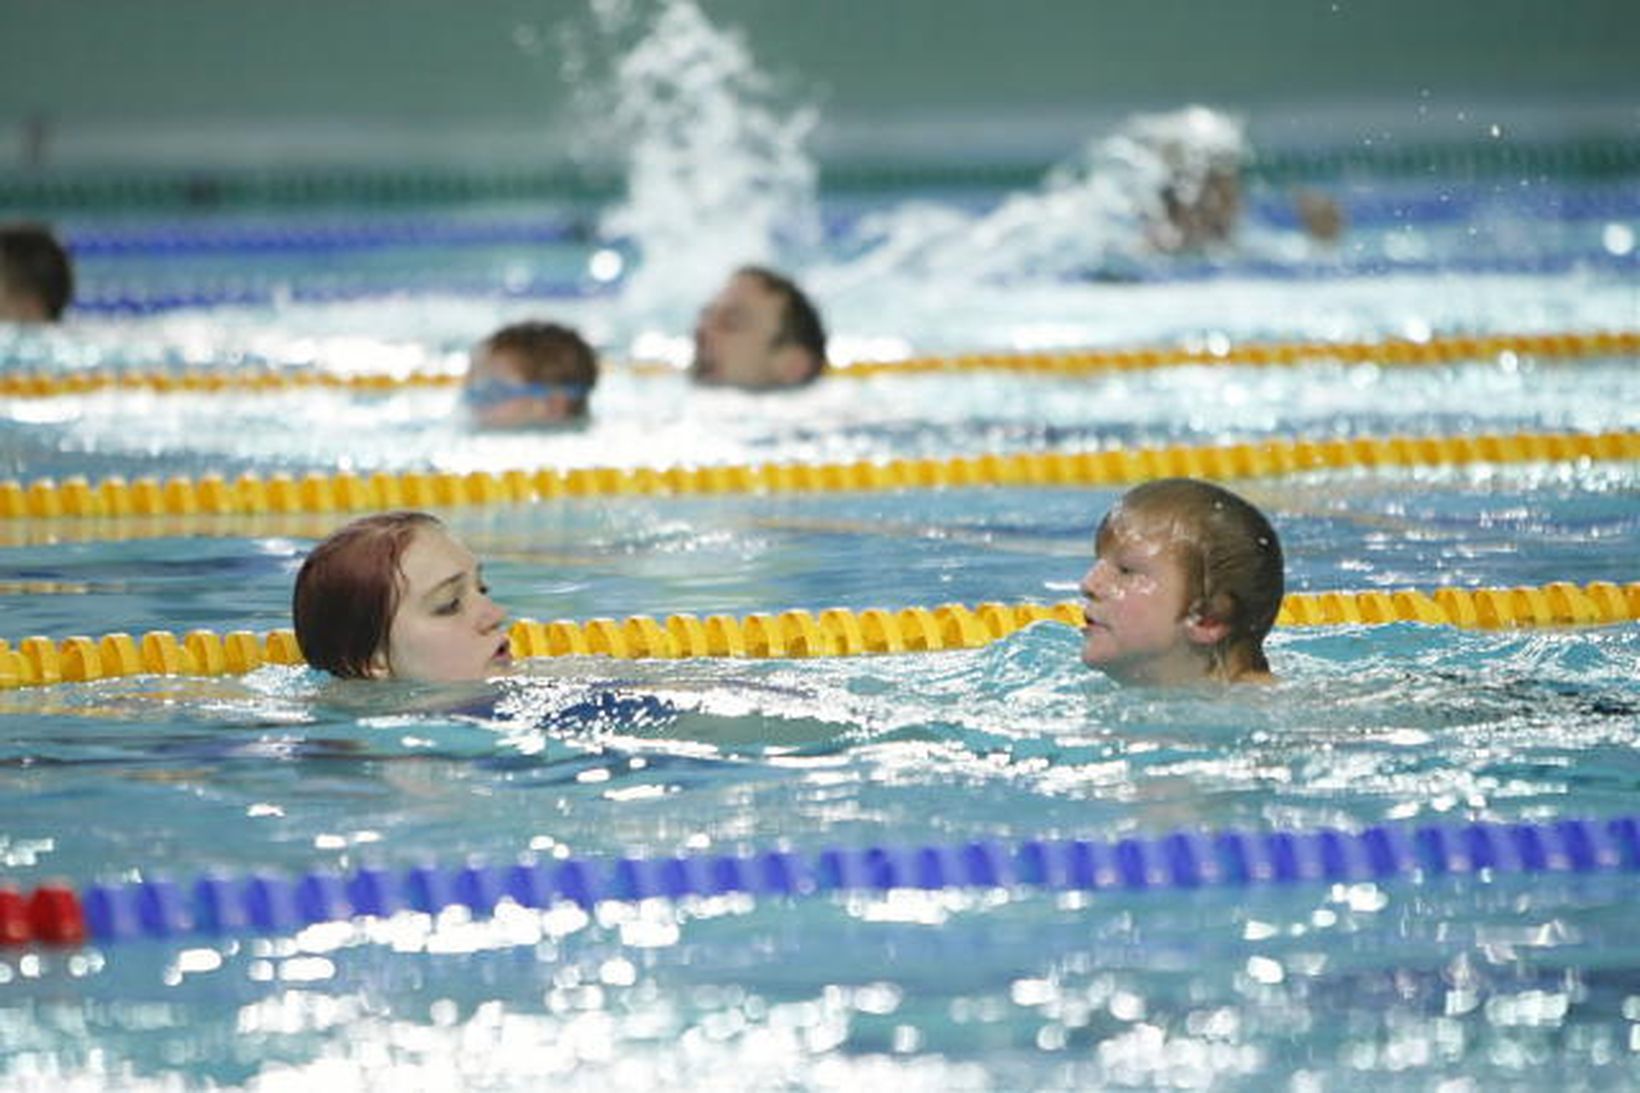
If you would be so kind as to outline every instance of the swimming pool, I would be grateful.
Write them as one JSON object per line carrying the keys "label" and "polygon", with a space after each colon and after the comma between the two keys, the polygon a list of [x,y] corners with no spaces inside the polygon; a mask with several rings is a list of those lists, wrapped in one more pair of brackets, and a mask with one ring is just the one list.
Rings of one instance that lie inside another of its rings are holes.
{"label": "swimming pool", "polygon": [[[1279,687],[1232,695],[1122,691],[1079,667],[1076,632],[1050,620],[976,647],[857,658],[542,659],[517,678],[456,693],[402,686],[337,687],[285,664],[238,675],[136,674],[0,691],[0,856],[9,884],[176,885],[185,912],[159,908],[146,935],[73,947],[0,947],[0,1071],[14,1088],[408,1086],[1012,1088],[1097,1085],[1614,1084],[1630,1073],[1640,1024],[1632,862],[1617,854],[1591,870],[1441,867],[1428,858],[1281,883],[1130,884],[1116,865],[1053,885],[1009,865],[996,884],[925,883],[926,849],[953,878],[973,846],[1163,844],[1169,833],[1440,831],[1462,844],[1477,822],[1553,833],[1561,820],[1608,821],[1634,812],[1640,635],[1636,625],[1475,629],[1404,622],[1281,627],[1271,642]],[[597,235],[580,207],[532,205],[404,213],[301,209],[178,220],[131,214],[85,223],[86,314],[61,334],[4,336],[5,371],[62,380],[201,370],[288,378],[261,391],[47,388],[0,402],[0,475],[29,483],[286,475],[470,475],[510,470],[860,464],[1491,434],[1633,434],[1640,416],[1633,350],[1543,351],[1529,337],[1640,327],[1632,199],[1623,185],[1561,178],[1523,195],[1457,183],[1356,178],[1345,191],[1353,242],[1336,255],[1311,252],[1263,191],[1238,258],[1045,273],[1028,253],[975,279],[929,259],[963,252],[989,209],[1038,194],[967,194],[931,228],[919,208],[938,193],[854,195],[825,208],[834,250],[805,269],[826,302],[844,362],[943,354],[1185,346],[1220,361],[1065,374],[981,368],[847,373],[777,399],[690,389],[674,370],[612,367],[585,431],[476,435],[460,421],[450,384],[466,345],[506,318],[547,311],[582,325],[614,356],[675,360],[697,284],[632,307]],[[651,490],[447,508],[514,614],[539,619],[889,609],[1070,599],[1118,482],[959,484],[939,488]],[[1634,459],[1556,456],[1339,465],[1237,478],[1282,531],[1293,592],[1632,583],[1640,523]],[[300,556],[341,514],[288,512],[4,517],[0,590],[8,638],[283,628]],[[435,887],[469,865],[656,863],[785,850],[813,864],[830,848],[863,870],[858,885],[700,885],[678,898],[637,864],[610,897],[472,913],[461,905],[319,921],[199,931],[198,878],[352,876],[379,867]],[[1277,365],[1237,356],[1250,343],[1338,346]],[[887,262],[865,242],[917,232],[916,261]],[[1452,335],[1517,339],[1443,354],[1419,351]],[[388,377],[369,389],[305,381],[361,374]]]}

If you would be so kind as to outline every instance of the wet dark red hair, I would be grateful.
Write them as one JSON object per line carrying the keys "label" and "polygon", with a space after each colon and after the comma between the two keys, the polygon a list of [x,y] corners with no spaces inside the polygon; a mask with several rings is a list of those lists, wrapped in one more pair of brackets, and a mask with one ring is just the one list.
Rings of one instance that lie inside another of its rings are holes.
{"label": "wet dark red hair", "polygon": [[307,663],[343,678],[368,678],[374,658],[386,649],[391,623],[398,606],[403,578],[400,562],[414,534],[422,528],[441,526],[437,518],[422,512],[398,511],[362,517],[334,532],[315,547],[298,572],[293,593],[292,612],[296,640]]}

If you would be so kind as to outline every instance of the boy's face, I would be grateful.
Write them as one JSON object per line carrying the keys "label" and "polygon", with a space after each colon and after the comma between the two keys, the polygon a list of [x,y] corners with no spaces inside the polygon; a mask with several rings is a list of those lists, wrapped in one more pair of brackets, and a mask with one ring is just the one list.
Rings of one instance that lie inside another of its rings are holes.
{"label": "boy's face", "polygon": [[43,302],[38,295],[10,284],[4,276],[0,276],[0,323],[42,323],[51,321]]}
{"label": "boy's face", "polygon": [[1095,561],[1078,586],[1085,598],[1082,661],[1124,683],[1161,684],[1197,681],[1205,676],[1205,650],[1191,638],[1187,614],[1189,591],[1175,522],[1164,517],[1129,514],[1119,509],[1113,512],[1097,542]]}
{"label": "boy's face", "polygon": [[695,356],[689,372],[697,384],[755,389],[790,386],[804,379],[804,357],[801,348],[778,343],[782,314],[782,297],[752,276],[737,273],[701,311],[695,331]]}
{"label": "boy's face", "polygon": [[479,426],[490,428],[508,428],[562,422],[575,415],[575,402],[551,384],[542,384],[531,381],[525,363],[516,351],[481,346],[473,351],[466,383],[468,406]]}

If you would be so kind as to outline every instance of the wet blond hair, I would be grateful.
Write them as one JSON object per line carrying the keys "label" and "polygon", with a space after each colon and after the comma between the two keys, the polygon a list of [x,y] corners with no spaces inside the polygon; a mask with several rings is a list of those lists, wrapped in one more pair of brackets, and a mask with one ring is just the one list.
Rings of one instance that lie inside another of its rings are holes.
{"label": "wet blond hair", "polygon": [[1245,499],[1213,483],[1191,478],[1168,478],[1147,482],[1127,492],[1105,517],[1097,532],[1097,544],[1107,544],[1118,519],[1161,521],[1172,526],[1171,547],[1184,566],[1187,594],[1185,613],[1225,624],[1228,632],[1212,649],[1214,675],[1232,678],[1247,672],[1269,672],[1262,644],[1278,616],[1284,593],[1284,558],[1277,533],[1263,513]]}

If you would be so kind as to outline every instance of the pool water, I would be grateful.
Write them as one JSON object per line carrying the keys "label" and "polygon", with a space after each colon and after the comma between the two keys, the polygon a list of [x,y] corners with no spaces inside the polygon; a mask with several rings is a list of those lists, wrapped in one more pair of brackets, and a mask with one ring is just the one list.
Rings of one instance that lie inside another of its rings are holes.
{"label": "pool water", "polygon": [[[1640,627],[1478,631],[1407,624],[1281,629],[1270,642],[1279,685],[1247,692],[1123,690],[1080,667],[1076,631],[1044,622],[977,650],[820,660],[534,661],[516,678],[460,689],[340,684],[291,666],[218,679],[145,676],[0,692],[0,863],[14,885],[392,865],[1066,838],[1606,817],[1632,812],[1640,775]],[[1001,1089],[1108,1085],[1479,1088],[1555,1082],[1586,1089],[1625,1083],[1640,1037],[1634,874],[1458,876],[1183,891],[960,889],[769,898],[743,895],[366,919],[280,933],[0,950],[0,1082],[12,1088],[520,1087]],[[1640,382],[1632,357],[1554,359],[1512,353],[1433,366],[1178,367],[1071,379],[981,372],[829,378],[811,390],[769,398],[691,389],[679,375],[609,367],[585,430],[482,435],[465,426],[450,388],[216,394],[103,393],[3,400],[0,474],[22,478],[882,459],[1240,440],[1636,429]],[[932,264],[1011,195],[968,196],[921,230],[916,261],[890,263],[862,241],[930,194],[854,198],[830,221],[833,250],[807,267],[847,361],[961,350],[1635,328],[1640,292],[1621,239],[1636,210],[1606,185],[1544,184],[1527,196],[1354,181],[1352,249],[1320,256],[1258,203],[1240,257],[1077,271],[1020,261],[977,278]],[[581,498],[447,513],[514,614],[539,619],[1072,599],[1113,488],[1000,488],[772,496]],[[511,227],[488,236],[288,250],[271,265],[246,246],[89,256],[88,293],[268,286],[267,299],[137,313],[92,309],[56,333],[0,335],[6,369],[274,366],[295,371],[460,370],[463,348],[502,320],[544,313],[582,324],[612,359],[677,356],[700,283],[635,307],[615,282],[588,285],[591,258],[623,242]],[[1286,545],[1290,591],[1634,581],[1640,522],[1635,464],[1582,461],[1311,473],[1233,483],[1271,515]],[[301,555],[338,520],[319,516],[142,524],[9,521],[0,558],[6,636],[281,628]],[[398,219],[295,212],[163,226],[179,235],[396,231]],[[514,227],[574,213],[533,207],[485,215]],[[508,295],[506,279],[570,286],[552,297]],[[135,216],[94,226],[137,239],[156,226]]]}
{"label": "pool water", "polygon": [[[1231,695],[1125,693],[1078,670],[1072,630],[1048,623],[981,650],[822,662],[567,664],[504,685],[489,717],[419,711],[429,694],[345,693],[295,669],[267,669],[241,680],[128,680],[53,689],[7,715],[8,873],[187,878],[211,869],[301,871],[325,866],[716,851],[737,847],[955,844],[967,840],[1199,830],[1353,828],[1379,820],[1620,814],[1632,804],[1640,649],[1632,626],[1574,634],[1491,634],[1406,625],[1283,632],[1272,653],[1289,680],[1271,692]],[[792,900],[727,896],[467,918],[409,914],[274,937],[137,942],[8,957],[8,1073],[18,1083],[352,1082],[391,1067],[395,1082],[522,1085],[548,1074],[575,1087],[833,1085],[901,1081],[919,1088],[1349,1080],[1455,1075],[1510,1084],[1557,1072],[1600,1083],[1626,1074],[1632,1025],[1633,876],[1505,876],[1182,892],[915,891]],[[679,712],[651,721],[568,713],[607,690],[661,697]],[[64,813],[118,804],[119,824],[70,823]]]}

